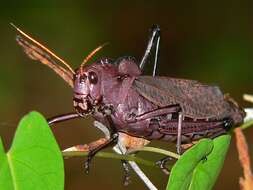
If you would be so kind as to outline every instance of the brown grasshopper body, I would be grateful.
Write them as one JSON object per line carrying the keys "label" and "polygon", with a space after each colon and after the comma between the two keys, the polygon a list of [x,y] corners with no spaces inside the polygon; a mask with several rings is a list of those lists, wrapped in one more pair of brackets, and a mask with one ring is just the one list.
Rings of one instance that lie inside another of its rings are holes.
{"label": "brown grasshopper body", "polygon": [[[50,124],[91,114],[97,120],[104,124],[111,132],[111,138],[98,147],[91,151],[86,164],[88,170],[90,160],[95,153],[107,146],[113,143],[117,142],[118,132],[126,133],[132,136],[144,138],[150,140],[163,140],[173,142],[177,142],[177,150],[180,154],[180,147],[181,143],[188,143],[206,137],[212,138],[225,133],[232,127],[241,124],[245,115],[244,111],[238,106],[236,102],[227,96],[224,96],[218,87],[202,84],[196,81],[166,77],[155,76],[156,66],[158,54],[160,37],[160,30],[156,25],[152,31],[146,51],[140,63],[128,56],[120,58],[114,61],[106,58],[101,59],[87,66],[85,64],[102,46],[94,50],[84,61],[78,69],[74,71],[67,63],[38,42],[17,28],[16,28],[20,35],[17,37],[17,41],[23,48],[26,54],[31,58],[39,61],[53,69],[60,76],[73,88],[74,94],[73,98],[75,113],[68,114],[57,117],[49,121]],[[142,69],[150,55],[153,47],[155,47],[155,56],[153,76],[146,76],[142,75]],[[66,68],[59,65],[57,60],[64,64]]]}
{"label": "brown grasshopper body", "polygon": [[[218,87],[212,86],[204,85],[196,81],[154,76],[143,76],[135,61],[129,57],[125,57],[115,62],[111,62],[107,59],[102,59],[88,66],[79,69],[74,76],[74,105],[77,112],[82,116],[90,113],[99,121],[108,126],[108,122],[104,120],[106,112],[109,112],[113,124],[116,130],[122,132],[135,136],[145,138],[149,140],[163,140],[175,142],[177,138],[178,130],[178,117],[180,112],[183,115],[181,137],[182,135],[182,143],[187,143],[205,137],[211,137],[223,134],[231,127],[243,123],[244,112],[229,98],[224,96]],[[90,80],[91,77],[96,78],[95,83]],[[83,78],[86,81],[82,82]]]}

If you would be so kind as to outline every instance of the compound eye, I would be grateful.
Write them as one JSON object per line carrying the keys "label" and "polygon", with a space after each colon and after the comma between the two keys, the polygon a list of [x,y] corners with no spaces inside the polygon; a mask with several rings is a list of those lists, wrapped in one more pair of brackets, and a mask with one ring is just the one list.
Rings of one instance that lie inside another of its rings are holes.
{"label": "compound eye", "polygon": [[89,71],[88,78],[91,84],[96,84],[98,82],[98,78],[96,73],[92,71],[90,73]]}
{"label": "compound eye", "polygon": [[85,83],[85,82],[87,78],[87,76],[85,75],[81,75],[80,78],[80,83]]}

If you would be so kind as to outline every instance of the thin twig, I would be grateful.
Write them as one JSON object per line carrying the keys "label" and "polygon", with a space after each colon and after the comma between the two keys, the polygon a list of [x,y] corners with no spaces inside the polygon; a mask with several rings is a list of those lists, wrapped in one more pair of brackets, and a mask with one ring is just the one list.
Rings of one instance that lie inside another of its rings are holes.
{"label": "thin twig", "polygon": [[250,158],[248,150],[248,146],[246,140],[244,136],[241,128],[236,128],[235,130],[236,140],[237,150],[238,148],[239,159],[244,172],[244,179],[242,176],[240,179],[240,184],[241,190],[249,190],[253,189],[253,177],[251,169]]}

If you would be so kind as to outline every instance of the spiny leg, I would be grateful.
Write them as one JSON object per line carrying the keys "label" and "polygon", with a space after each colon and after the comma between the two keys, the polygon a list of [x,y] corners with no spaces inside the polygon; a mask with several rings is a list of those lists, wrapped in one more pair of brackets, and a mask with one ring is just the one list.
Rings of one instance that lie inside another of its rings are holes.
{"label": "spiny leg", "polygon": [[[126,187],[130,182],[130,171],[129,166],[127,161],[123,160],[121,160],[124,172],[123,183]],[[94,121],[94,126],[102,131],[107,139],[110,139],[111,135],[111,133],[107,127],[101,123],[97,121]],[[121,153],[120,151],[119,153]]]}
{"label": "spiny leg", "polygon": [[96,153],[101,150],[105,148],[111,144],[112,144],[115,139],[113,139],[118,135],[115,135],[114,138],[108,139],[106,138],[101,138],[88,144],[81,145],[77,145],[66,149],[63,151],[63,154],[68,155],[67,153],[70,152],[75,152],[77,151],[82,152],[86,152],[88,153],[88,157],[85,163],[85,169],[87,174],[89,172],[89,168],[91,160]]}
{"label": "spiny leg", "polygon": [[125,160],[121,160],[124,172],[123,181],[124,186],[128,186],[131,181],[130,178],[130,170],[128,162]]}
{"label": "spiny leg", "polygon": [[159,26],[155,25],[151,28],[151,34],[149,38],[148,44],[146,50],[142,59],[139,66],[142,71],[144,67],[144,66],[147,62],[147,61],[150,56],[152,48],[153,47],[155,46],[155,57],[153,71],[153,76],[155,76],[156,72],[157,63],[159,54],[159,50],[160,36],[160,30]]}
{"label": "spiny leg", "polygon": [[[100,150],[110,145],[110,140],[111,142],[110,135],[111,137],[110,131],[107,129],[108,128],[101,123],[96,121],[95,120],[94,125],[95,127],[99,129],[105,134],[105,138],[102,138],[88,144],[83,145],[79,145],[69,148],[63,151],[78,151],[89,152],[88,160],[85,163],[86,173],[89,169],[89,167],[90,163],[89,163],[94,155]],[[47,119],[49,125],[51,125],[62,122],[80,117],[77,113],[73,112],[74,113],[69,113],[60,115]],[[124,170],[125,175],[124,176],[124,185],[128,185],[130,180],[130,176],[128,164],[125,160],[121,160]]]}
{"label": "spiny leg", "polygon": [[[124,171],[124,176],[123,183],[125,186],[129,184],[130,182],[130,172],[128,162],[124,160],[121,160]],[[117,143],[118,145],[118,141],[119,133],[118,133],[116,128],[111,117],[109,116],[111,115],[107,115],[105,116],[107,120],[109,126],[110,136],[117,134]]]}
{"label": "spiny leg", "polygon": [[[131,136],[127,134],[120,132],[119,133],[118,142],[116,146],[113,147],[113,150],[118,153],[121,154],[126,155],[124,154],[129,154],[128,150],[129,151],[140,148],[148,144],[150,142],[147,140],[142,138]],[[126,161],[127,165],[124,165],[128,167],[130,166],[136,173],[149,189],[156,189],[155,187],[149,179],[136,163],[133,161]],[[124,185],[128,185],[131,181],[130,180],[130,174],[128,169],[126,168],[125,167],[124,181]],[[130,155],[136,155],[134,154],[130,153],[132,154]]]}
{"label": "spiny leg", "polygon": [[177,140],[177,144],[176,146],[177,150],[177,154],[179,154],[180,156],[181,152],[181,148],[182,134],[182,128],[183,116],[181,112],[179,112],[178,119],[178,125]]}
{"label": "spiny leg", "polygon": [[[124,172],[123,183],[126,187],[130,182],[130,171],[129,166],[127,161],[123,160],[121,160],[121,161],[123,168]],[[111,133],[107,127],[101,123],[97,121],[94,121],[94,126],[102,131],[107,139],[110,139]],[[119,153],[121,153],[120,151]]]}
{"label": "spiny leg", "polygon": [[[79,151],[84,152],[89,152],[103,145],[106,141],[110,139],[111,133],[107,127],[103,124],[97,121],[94,121],[94,126],[99,129],[105,134],[105,138],[101,138],[88,144],[80,145],[78,145],[68,148],[63,151],[64,153],[71,152]],[[61,122],[72,119],[78,118],[80,116],[76,113],[67,113],[69,114],[64,114],[60,115],[47,119],[49,125],[53,125],[53,124]],[[130,173],[128,162],[124,160],[122,160],[122,164],[124,169],[124,185],[128,185],[130,181]],[[133,168],[145,183],[145,184],[149,186],[148,187],[153,185],[150,181],[140,169],[135,167],[138,167],[135,162],[132,161],[131,166],[135,164],[136,166]],[[115,151],[121,154],[125,154],[126,150],[122,152]],[[111,119],[107,117],[109,120],[110,125],[112,123]],[[147,184],[146,183],[148,182],[150,182]],[[150,188],[153,189],[155,188]]]}
{"label": "spiny leg", "polygon": [[[81,145],[77,145],[66,149],[63,152],[64,157],[68,157],[69,153],[77,151],[79,152],[83,152],[87,153],[93,149],[101,145],[110,138],[110,132],[108,128],[103,124],[97,121],[94,121],[94,126],[99,129],[104,133],[105,137],[92,142],[88,144]],[[119,138],[121,139],[125,139],[126,137],[126,140],[118,140],[118,141],[117,145],[113,147],[113,150],[119,154],[127,154],[127,149],[125,145],[126,142],[129,147],[129,142],[136,141],[136,137],[133,137],[128,135],[124,133],[119,133]],[[127,165],[132,167],[132,168],[145,184],[148,188],[149,189],[157,189],[134,161],[125,161],[129,164]],[[130,176],[126,174],[129,174],[129,169],[124,169],[125,174],[124,179],[125,179],[124,184],[128,184],[130,180],[127,176]],[[143,146],[145,146],[148,142],[147,143],[145,139],[145,143],[143,140]]]}
{"label": "spiny leg", "polygon": [[[182,130],[183,114],[180,112],[179,111],[178,118],[178,124],[177,141],[176,147],[177,149],[177,154],[181,155],[181,148],[182,134]],[[166,165],[167,161],[170,161],[174,159],[168,156],[164,158],[163,158],[155,163],[158,165],[159,165],[159,166],[166,175],[169,175],[170,171],[166,168]]]}
{"label": "spiny leg", "polygon": [[157,164],[160,168],[164,173],[164,174],[169,175],[170,173],[170,172],[166,167],[166,165],[167,161],[171,161],[174,159],[171,157],[167,156],[161,159],[156,162],[156,166]]}
{"label": "spiny leg", "polygon": [[156,76],[157,62],[158,62],[159,52],[160,38],[160,30],[159,32],[159,36],[157,38],[156,48],[155,53],[155,58],[153,70],[152,76],[154,76],[152,77]]}
{"label": "spiny leg", "polygon": [[109,146],[116,143],[118,138],[118,134],[116,133],[112,135],[110,139],[109,139],[105,142],[94,149],[90,151],[89,152],[87,158],[87,160],[85,162],[84,167],[85,165],[85,170],[88,175],[89,171],[89,170],[92,158],[100,151]]}
{"label": "spiny leg", "polygon": [[[72,147],[64,151],[73,151],[74,148],[75,150],[80,149],[87,150],[87,147],[89,151],[87,161],[86,160],[85,165],[86,173],[90,172],[89,171],[89,169],[90,163],[94,155],[101,150],[114,143],[117,141],[118,135],[119,134],[115,133],[109,138],[102,138],[97,141],[96,141],[85,146],[80,145],[78,148],[78,146]],[[72,112],[74,113],[69,113],[60,115],[47,119],[49,125],[52,125],[56,123],[62,122],[80,117],[78,113]]]}

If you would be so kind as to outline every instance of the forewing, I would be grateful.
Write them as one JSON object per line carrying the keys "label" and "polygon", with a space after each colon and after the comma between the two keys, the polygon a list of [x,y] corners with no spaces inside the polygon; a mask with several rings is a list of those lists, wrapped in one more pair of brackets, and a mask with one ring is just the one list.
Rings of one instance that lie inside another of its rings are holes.
{"label": "forewing", "polygon": [[224,100],[224,96],[220,90],[217,86],[212,86],[204,85],[196,81],[191,80],[179,79],[164,77],[140,76],[133,82],[133,87],[144,97],[155,104],[161,107],[166,107],[164,106],[179,104],[185,116],[187,116],[198,119],[207,118],[213,118],[217,119],[226,117],[229,113],[231,109],[229,104]]}

